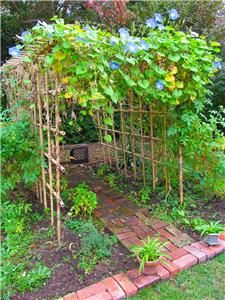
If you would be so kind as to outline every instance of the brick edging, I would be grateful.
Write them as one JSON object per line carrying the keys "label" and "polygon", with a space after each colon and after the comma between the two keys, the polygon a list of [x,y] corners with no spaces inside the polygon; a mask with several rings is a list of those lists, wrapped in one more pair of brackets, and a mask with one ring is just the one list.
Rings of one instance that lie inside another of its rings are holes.
{"label": "brick edging", "polygon": [[84,288],[76,292],[72,293],[60,298],[60,300],[119,300],[136,294],[141,289],[162,280],[168,279],[177,273],[192,266],[210,259],[215,256],[225,251],[225,240],[221,240],[220,245],[214,246],[209,246],[203,241],[193,243],[180,249],[183,249],[182,256],[175,257],[166,264],[162,262],[158,274],[152,275],[147,275],[139,274],[138,269],[136,268],[123,273],[120,273]]}

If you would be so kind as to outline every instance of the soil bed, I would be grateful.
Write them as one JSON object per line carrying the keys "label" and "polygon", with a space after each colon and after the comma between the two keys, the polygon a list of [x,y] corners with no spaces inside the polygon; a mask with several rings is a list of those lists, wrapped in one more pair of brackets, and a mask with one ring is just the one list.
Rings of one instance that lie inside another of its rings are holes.
{"label": "soil bed", "polygon": [[[79,249],[79,237],[71,231],[64,227],[62,230],[62,248],[57,248],[57,240],[55,235],[44,241],[41,240],[36,243],[31,245],[34,256],[41,256],[41,260],[52,270],[52,276],[46,285],[37,291],[31,292],[27,292],[22,295],[18,294],[14,295],[12,299],[17,300],[22,299],[26,300],[43,299],[56,299],[69,293],[76,291],[117,273],[131,269],[137,266],[137,262],[129,256],[129,252],[119,242],[113,246],[112,255],[109,259],[100,262],[90,274],[87,274],[78,268],[78,263],[79,261],[76,254]],[[35,226],[34,230],[47,230],[49,224],[45,221]]]}

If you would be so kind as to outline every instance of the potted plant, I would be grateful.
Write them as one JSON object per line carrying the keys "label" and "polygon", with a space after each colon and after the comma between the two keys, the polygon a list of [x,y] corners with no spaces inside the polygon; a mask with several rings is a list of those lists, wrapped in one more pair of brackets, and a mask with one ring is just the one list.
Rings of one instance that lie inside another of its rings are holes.
{"label": "potted plant", "polygon": [[204,241],[211,246],[214,245],[218,245],[220,242],[220,233],[224,231],[225,229],[225,227],[221,223],[220,221],[214,222],[212,221],[207,224],[202,224],[204,225],[199,226],[198,230],[201,232],[201,236],[206,236]]}
{"label": "potted plant", "polygon": [[160,242],[158,238],[154,239],[152,239],[148,237],[147,241],[142,241],[143,245],[139,246],[140,245],[136,245],[131,248],[131,252],[133,253],[133,256],[136,256],[140,264],[139,271],[143,273],[144,274],[155,274],[158,272],[160,265],[160,261],[164,261],[166,260],[162,258],[165,257],[169,257],[167,254],[163,253],[162,248],[168,243],[164,243]]}

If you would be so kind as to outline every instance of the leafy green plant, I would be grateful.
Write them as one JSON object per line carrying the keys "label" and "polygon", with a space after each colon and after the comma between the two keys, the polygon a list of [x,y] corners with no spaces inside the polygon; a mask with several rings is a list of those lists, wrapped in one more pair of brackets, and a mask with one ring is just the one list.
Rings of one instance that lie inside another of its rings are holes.
{"label": "leafy green plant", "polygon": [[110,166],[107,164],[103,164],[103,163],[99,165],[97,169],[96,174],[100,177],[102,177],[109,173],[110,169]]}
{"label": "leafy green plant", "polygon": [[28,114],[24,113],[18,116],[19,119],[9,118],[7,112],[3,112],[1,119],[1,153],[2,173],[1,190],[2,196],[6,196],[9,191],[14,189],[18,183],[22,183],[28,186],[34,184],[37,180],[40,174],[41,166],[42,162],[40,156],[40,151],[38,139],[36,133],[32,127]]}
{"label": "leafy green plant", "polygon": [[85,218],[90,217],[97,206],[98,202],[98,200],[95,192],[90,191],[88,185],[84,183],[83,183],[76,186],[78,187],[73,188],[68,191],[68,197],[73,203],[73,204],[70,210],[69,215],[80,216],[78,217]]}
{"label": "leafy green plant", "polygon": [[139,196],[141,201],[141,203],[146,204],[149,202],[151,193],[152,191],[151,187],[146,185],[147,186],[142,187],[139,192]]}
{"label": "leafy green plant", "polygon": [[163,258],[164,257],[169,257],[167,254],[163,253],[162,247],[163,247],[168,244],[160,242],[158,238],[154,239],[151,239],[149,236],[147,240],[148,241],[142,241],[143,245],[143,246],[136,245],[131,248],[131,252],[132,251],[134,256],[138,257],[140,259],[140,263],[139,272],[141,272],[144,268],[144,266],[146,262],[155,261],[160,259],[161,261]]}
{"label": "leafy green plant", "polygon": [[208,223],[199,225],[195,227],[195,230],[199,231],[201,234],[201,236],[213,233],[217,234],[223,232],[225,230],[225,226],[219,221],[211,221]]}
{"label": "leafy green plant", "polygon": [[68,228],[75,231],[80,237],[80,249],[78,254],[79,260],[79,268],[83,270],[88,274],[95,266],[100,261],[110,257],[112,249],[112,245],[116,243],[117,241],[116,237],[105,234],[101,234],[93,224],[91,221],[86,222],[79,220],[67,220],[66,224]]}

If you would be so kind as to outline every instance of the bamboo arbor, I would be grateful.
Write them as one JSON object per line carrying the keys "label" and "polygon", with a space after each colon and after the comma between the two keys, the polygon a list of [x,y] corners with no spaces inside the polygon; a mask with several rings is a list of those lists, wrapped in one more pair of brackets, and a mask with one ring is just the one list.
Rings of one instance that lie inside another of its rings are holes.
{"label": "bamboo arbor", "polygon": [[[126,176],[130,176],[131,170],[134,178],[141,177],[145,185],[151,185],[154,192],[160,179],[164,182],[167,193],[169,189],[169,177],[170,171],[166,163],[168,158],[166,133],[168,121],[168,109],[166,105],[156,102],[152,102],[148,105],[144,103],[142,97],[134,98],[136,96],[130,91],[127,98],[123,103],[117,104],[110,103],[112,110],[112,126],[107,125],[104,121],[106,114],[104,107],[95,110],[94,117],[99,132],[100,142],[102,148],[104,161],[115,165],[117,169],[121,168]],[[60,130],[61,125],[62,103],[66,100],[61,98],[61,92],[64,88],[60,76],[52,71],[44,71],[41,69],[42,57],[34,64],[27,63],[20,59],[12,59],[5,64],[4,68],[8,72],[3,72],[4,86],[8,100],[9,107],[15,106],[21,100],[26,100],[25,106],[18,106],[16,112],[17,115],[21,109],[28,109],[33,122],[34,129],[38,131],[41,148],[41,155],[43,163],[41,175],[36,186],[37,197],[45,208],[50,207],[51,215],[51,225],[55,225],[54,214],[55,206],[57,214],[56,220],[58,239],[59,244],[61,239],[60,218],[60,210],[64,205],[60,195],[60,174],[65,172],[65,168],[60,164],[60,136],[66,133]],[[183,202],[183,170],[182,147],[180,146],[178,151],[179,155],[177,159],[179,181],[180,199],[181,205]],[[104,141],[107,135],[112,137],[111,141]],[[147,176],[151,169],[151,179]],[[76,99],[71,100],[76,106]]]}

